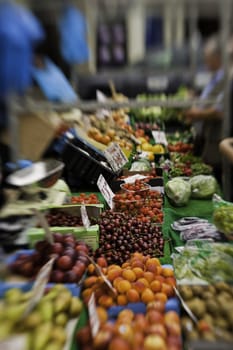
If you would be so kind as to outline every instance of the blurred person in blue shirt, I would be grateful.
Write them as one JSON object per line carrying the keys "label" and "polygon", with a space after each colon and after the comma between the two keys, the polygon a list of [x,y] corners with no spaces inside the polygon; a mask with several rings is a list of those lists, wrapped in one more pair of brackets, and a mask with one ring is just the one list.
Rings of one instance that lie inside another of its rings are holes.
{"label": "blurred person in blue shirt", "polygon": [[197,155],[201,156],[204,162],[212,166],[215,175],[219,182],[221,182],[221,158],[219,150],[219,143],[221,140],[222,122],[224,115],[223,111],[224,71],[222,65],[221,42],[220,38],[217,36],[212,36],[206,43],[204,49],[204,57],[205,63],[208,69],[212,74],[211,79],[202,92],[200,96],[200,100],[214,100],[213,104],[196,107],[196,105],[185,111],[184,115],[187,121],[193,124],[195,136],[195,148]]}

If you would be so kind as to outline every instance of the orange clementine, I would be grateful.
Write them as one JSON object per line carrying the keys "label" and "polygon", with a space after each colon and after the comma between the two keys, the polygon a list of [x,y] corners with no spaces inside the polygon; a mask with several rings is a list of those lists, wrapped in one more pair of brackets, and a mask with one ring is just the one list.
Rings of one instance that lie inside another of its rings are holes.
{"label": "orange clementine", "polygon": [[172,286],[168,284],[164,283],[162,283],[162,285],[161,292],[166,294],[168,297],[172,297],[174,294],[174,290]]}
{"label": "orange clementine", "polygon": [[165,279],[165,283],[166,283],[172,286],[176,286],[176,282],[175,277],[166,277]]}
{"label": "orange clementine", "polygon": [[132,270],[135,274],[137,279],[144,276],[144,272],[142,268],[138,267],[134,267],[133,269],[132,267]]}
{"label": "orange clementine", "polygon": [[130,269],[125,269],[123,270],[122,271],[122,277],[129,281],[130,282],[134,282],[136,279],[136,274]]}
{"label": "orange clementine", "polygon": [[142,302],[147,303],[148,303],[154,300],[154,294],[151,290],[150,288],[145,288],[141,295],[141,298]]}
{"label": "orange clementine", "polygon": [[116,285],[116,288],[119,293],[126,293],[131,287],[131,283],[129,281],[125,280],[123,280],[119,281]]}
{"label": "orange clementine", "polygon": [[97,282],[98,278],[97,276],[92,276],[88,277],[85,279],[83,284],[85,288],[89,288],[91,287]]}
{"label": "orange clementine", "polygon": [[148,280],[146,280],[143,276],[141,279],[140,277],[137,281],[141,282],[147,287],[149,287],[149,283]]}
{"label": "orange clementine", "polygon": [[162,267],[162,275],[165,277],[174,277],[174,273],[173,269],[164,267],[163,269]]}
{"label": "orange clementine", "polygon": [[101,324],[102,324],[106,323],[108,319],[108,315],[106,309],[101,306],[97,306],[96,309],[99,320]]}
{"label": "orange clementine", "polygon": [[162,283],[166,282],[165,281],[165,277],[164,277],[161,275],[156,275],[155,278],[155,280],[157,280],[161,282]]}
{"label": "orange clementine", "polygon": [[121,294],[117,296],[117,304],[121,306],[123,306],[127,304],[128,302],[128,300],[125,294]]}
{"label": "orange clementine", "polygon": [[94,291],[90,288],[86,288],[88,289],[83,290],[82,295],[83,298],[87,298],[90,297],[93,292]]}
{"label": "orange clementine", "polygon": [[147,259],[146,263],[146,267],[151,264],[155,264],[157,266],[161,266],[160,263],[159,259],[157,258],[150,258],[148,259]]}
{"label": "orange clementine", "polygon": [[120,276],[115,279],[114,280],[112,284],[114,285],[112,286],[116,288],[116,286],[119,282],[119,281],[123,280],[123,277]]}
{"label": "orange clementine", "polygon": [[93,264],[89,264],[87,269],[88,273],[88,274],[93,275],[91,274],[95,274],[95,266]]}
{"label": "orange clementine", "polygon": [[113,305],[113,298],[110,296],[105,294],[101,296],[98,299],[98,303],[99,305],[107,308]]}
{"label": "orange clementine", "polygon": [[167,299],[168,299],[166,294],[161,292],[157,292],[159,293],[155,293],[155,300],[159,300],[165,303],[166,303]]}
{"label": "orange clementine", "polygon": [[131,266],[129,262],[126,262],[122,264],[122,268],[126,268]]}
{"label": "orange clementine", "polygon": [[131,266],[132,268],[136,267],[140,267],[143,271],[144,269],[144,265],[142,261],[138,259],[136,259],[131,262]]}
{"label": "orange clementine", "polygon": [[134,313],[131,309],[127,309],[127,308],[119,312],[118,316],[118,320],[124,319],[126,318],[131,320],[132,321],[134,317]]}
{"label": "orange clementine", "polygon": [[137,290],[132,288],[128,290],[126,294],[128,301],[129,302],[139,302],[140,300],[140,296]]}
{"label": "orange clementine", "polygon": [[124,339],[123,339],[119,336],[115,336],[110,342],[110,343],[108,347],[109,350],[117,350],[121,349],[122,350],[130,350],[131,348],[130,344]]}
{"label": "orange clementine", "polygon": [[110,269],[108,269],[107,276],[108,280],[112,282],[113,281],[118,277],[122,275],[121,274],[122,272],[120,267],[119,269],[114,267]]}
{"label": "orange clementine", "polygon": [[161,282],[157,280],[155,280],[150,283],[150,287],[153,292],[160,292],[161,290],[161,286],[162,288]]}
{"label": "orange clementine", "polygon": [[142,282],[138,280],[132,284],[132,287],[137,291],[138,291],[139,294],[141,294],[147,286]]}
{"label": "orange clementine", "polygon": [[150,284],[154,279],[154,273],[150,271],[145,271],[143,276]]}

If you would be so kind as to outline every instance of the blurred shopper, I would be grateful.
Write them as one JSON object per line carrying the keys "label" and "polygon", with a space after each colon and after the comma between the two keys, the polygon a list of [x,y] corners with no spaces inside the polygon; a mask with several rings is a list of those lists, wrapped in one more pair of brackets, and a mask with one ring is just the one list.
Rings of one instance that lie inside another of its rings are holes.
{"label": "blurred shopper", "polygon": [[213,168],[214,174],[220,183],[221,181],[221,159],[219,149],[219,143],[221,139],[222,122],[224,114],[223,113],[223,102],[224,80],[224,71],[222,67],[221,46],[221,41],[219,37],[215,36],[210,38],[206,43],[204,50],[204,57],[206,66],[212,74],[212,77],[200,96],[200,100],[209,100],[214,99],[215,103],[210,105],[206,105],[202,107],[196,107],[194,106],[185,112],[185,116],[186,120],[193,124],[195,135],[195,148],[196,154],[201,156],[204,162],[211,165]]}

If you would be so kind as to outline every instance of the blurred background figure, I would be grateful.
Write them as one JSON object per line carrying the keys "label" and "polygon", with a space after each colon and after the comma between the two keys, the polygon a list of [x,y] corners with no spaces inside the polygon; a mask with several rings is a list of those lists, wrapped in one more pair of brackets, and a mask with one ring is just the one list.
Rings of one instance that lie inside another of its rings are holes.
{"label": "blurred background figure", "polygon": [[216,99],[217,102],[213,105],[206,105],[202,107],[198,107],[194,106],[190,109],[185,111],[185,117],[187,121],[193,124],[195,136],[195,150],[196,154],[201,156],[204,161],[213,167],[215,175],[220,182],[221,178],[221,159],[219,151],[219,143],[221,139],[222,120],[224,116],[223,111],[223,101],[224,79],[224,71],[222,67],[221,41],[219,36],[213,36],[207,40],[204,49],[204,57],[205,63],[208,69],[212,74],[212,77],[200,95],[201,100],[207,100]]}

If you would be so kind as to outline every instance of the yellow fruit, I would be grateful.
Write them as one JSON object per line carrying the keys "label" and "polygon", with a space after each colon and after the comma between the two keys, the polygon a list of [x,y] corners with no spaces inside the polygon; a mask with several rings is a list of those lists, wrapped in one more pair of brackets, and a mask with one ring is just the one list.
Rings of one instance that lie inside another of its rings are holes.
{"label": "yellow fruit", "polygon": [[140,137],[138,138],[137,138],[140,143],[141,141],[141,144],[146,143],[147,143],[147,141],[144,137]]}
{"label": "yellow fruit", "polygon": [[143,151],[148,151],[149,152],[153,150],[153,146],[151,144],[147,143],[143,143],[141,147]]}
{"label": "yellow fruit", "polygon": [[150,151],[151,152],[147,152],[147,157],[149,161],[154,161],[154,153]]}
{"label": "yellow fruit", "polygon": [[157,154],[161,154],[165,153],[165,150],[163,146],[158,144],[153,146],[152,147],[152,151]]}

